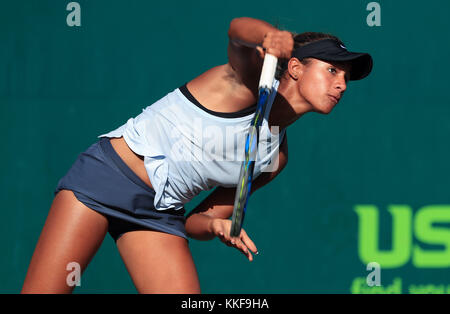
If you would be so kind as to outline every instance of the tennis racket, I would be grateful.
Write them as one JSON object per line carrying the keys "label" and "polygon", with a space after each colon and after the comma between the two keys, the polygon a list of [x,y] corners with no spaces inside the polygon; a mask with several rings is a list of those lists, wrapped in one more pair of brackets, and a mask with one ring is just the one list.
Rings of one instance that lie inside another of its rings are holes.
{"label": "tennis racket", "polygon": [[266,53],[265,55],[258,88],[258,99],[256,111],[251,123],[250,129],[247,135],[245,145],[245,151],[244,160],[241,167],[236,193],[232,218],[232,223],[230,233],[230,237],[236,237],[240,235],[241,230],[251,189],[251,185],[253,177],[253,172],[255,164],[257,153],[259,138],[259,130],[265,115],[265,111],[269,97],[271,93],[278,59],[274,56]]}

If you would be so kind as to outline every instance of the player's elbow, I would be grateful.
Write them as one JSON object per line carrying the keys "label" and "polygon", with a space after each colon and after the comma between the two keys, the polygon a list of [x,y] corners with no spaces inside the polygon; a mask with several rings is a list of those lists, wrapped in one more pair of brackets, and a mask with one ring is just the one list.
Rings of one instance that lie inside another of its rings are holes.
{"label": "player's elbow", "polygon": [[278,161],[278,165],[277,169],[273,174],[271,179],[273,180],[283,169],[287,166],[288,160],[288,156],[282,152],[280,152]]}
{"label": "player's elbow", "polygon": [[287,165],[288,161],[288,154],[287,143],[283,143],[283,145],[280,150],[279,157],[279,171],[283,170]]}
{"label": "player's elbow", "polygon": [[286,167],[286,166],[288,162],[288,147],[287,138],[287,134],[285,134],[284,138],[280,147],[280,154],[279,152],[280,163],[283,163],[282,168]]}
{"label": "player's elbow", "polygon": [[239,22],[240,24],[240,18],[233,18],[230,23],[228,31],[228,36],[231,40],[232,39],[236,36],[236,30],[238,27]]}
{"label": "player's elbow", "polygon": [[285,156],[284,153],[282,157],[280,157],[280,166],[279,168],[280,172],[287,166],[288,162],[288,157],[287,153]]}

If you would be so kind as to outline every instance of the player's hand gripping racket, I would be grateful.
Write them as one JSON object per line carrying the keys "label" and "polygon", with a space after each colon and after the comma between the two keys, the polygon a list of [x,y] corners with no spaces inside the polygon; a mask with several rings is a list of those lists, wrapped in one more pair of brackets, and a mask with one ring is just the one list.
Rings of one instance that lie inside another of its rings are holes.
{"label": "player's hand gripping racket", "polygon": [[241,230],[251,189],[251,186],[259,139],[259,130],[263,120],[267,103],[272,90],[273,82],[278,59],[274,56],[266,53],[265,56],[258,89],[258,99],[256,111],[251,123],[250,129],[245,141],[245,154],[243,163],[241,167],[236,193],[230,233],[230,237],[236,237],[240,235]]}

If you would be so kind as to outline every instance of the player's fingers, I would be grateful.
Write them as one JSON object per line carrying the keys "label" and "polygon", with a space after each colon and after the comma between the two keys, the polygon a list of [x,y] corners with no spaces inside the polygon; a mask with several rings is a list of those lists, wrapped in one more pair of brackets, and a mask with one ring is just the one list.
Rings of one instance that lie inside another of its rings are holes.
{"label": "player's fingers", "polygon": [[219,232],[218,236],[221,242],[222,242],[226,245],[230,247],[234,246],[233,245],[228,237],[225,236],[223,232]]}
{"label": "player's fingers", "polygon": [[238,249],[251,261],[253,260],[253,257],[251,253],[247,247],[241,240],[240,238],[233,238],[232,241],[233,244],[234,242],[234,246]]}
{"label": "player's fingers", "polygon": [[240,238],[233,238],[231,242],[234,245],[240,250],[246,254],[247,254],[248,250],[248,249],[245,245],[241,240]]}
{"label": "player's fingers", "polygon": [[265,48],[261,47],[262,46],[257,46],[256,49],[259,55],[262,59],[265,57]]}
{"label": "player's fingers", "polygon": [[249,260],[252,261],[252,256],[245,244],[244,244],[240,238],[241,237],[232,237],[228,234],[230,233],[225,233],[221,230],[218,235],[222,242],[224,242],[227,246],[234,247],[241,251],[244,255],[246,255]]}
{"label": "player's fingers", "polygon": [[247,234],[243,228],[241,231],[240,237],[241,241],[245,244],[245,246],[253,252],[253,253],[258,254],[258,251],[256,246],[254,243]]}
{"label": "player's fingers", "polygon": [[281,52],[280,49],[271,47],[266,49],[266,53],[270,54],[278,58],[281,56]]}

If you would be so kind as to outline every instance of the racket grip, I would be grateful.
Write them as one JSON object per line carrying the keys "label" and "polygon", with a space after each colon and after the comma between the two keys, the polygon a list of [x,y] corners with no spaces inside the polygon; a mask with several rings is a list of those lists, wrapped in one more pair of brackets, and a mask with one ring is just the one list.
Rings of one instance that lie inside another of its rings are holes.
{"label": "racket grip", "polygon": [[275,56],[266,53],[265,56],[261,73],[259,85],[259,89],[264,88],[271,89],[272,87],[278,60]]}

